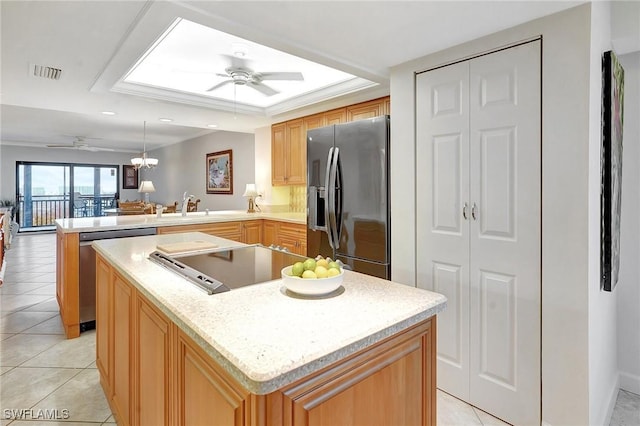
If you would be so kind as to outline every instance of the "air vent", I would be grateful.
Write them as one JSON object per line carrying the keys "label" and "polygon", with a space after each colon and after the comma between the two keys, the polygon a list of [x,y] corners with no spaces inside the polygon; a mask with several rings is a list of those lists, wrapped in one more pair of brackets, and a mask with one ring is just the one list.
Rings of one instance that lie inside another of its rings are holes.
{"label": "air vent", "polygon": [[37,77],[44,78],[54,80],[58,80],[61,79],[62,69],[48,66],[38,65],[33,65],[32,70],[32,76]]}

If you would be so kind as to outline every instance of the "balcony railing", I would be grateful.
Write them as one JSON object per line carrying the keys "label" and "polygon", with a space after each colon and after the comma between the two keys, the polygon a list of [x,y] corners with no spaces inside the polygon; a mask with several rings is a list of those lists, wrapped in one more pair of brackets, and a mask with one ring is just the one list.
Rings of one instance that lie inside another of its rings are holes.
{"label": "balcony railing", "polygon": [[56,219],[74,217],[89,217],[104,216],[104,209],[115,207],[115,194],[91,195],[85,195],[73,196],[65,194],[63,195],[37,195],[27,198],[23,196],[18,196],[16,219],[21,228],[32,228],[54,226]]}

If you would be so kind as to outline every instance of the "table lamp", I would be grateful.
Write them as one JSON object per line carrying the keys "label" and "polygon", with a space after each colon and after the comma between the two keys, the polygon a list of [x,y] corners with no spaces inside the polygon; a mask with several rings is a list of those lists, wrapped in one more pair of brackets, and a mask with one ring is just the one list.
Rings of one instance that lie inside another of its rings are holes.
{"label": "table lamp", "polygon": [[251,183],[252,184],[246,184],[245,192],[244,192],[243,196],[248,198],[248,208],[247,213],[252,213],[256,212],[254,207],[258,207],[255,204],[255,198],[256,198],[261,195],[257,192],[255,184]]}
{"label": "table lamp", "polygon": [[139,193],[144,193],[144,201],[145,205],[150,203],[149,198],[149,193],[154,192],[155,192],[155,188],[152,182],[153,181],[145,181],[143,180],[140,185],[139,189],[138,190]]}

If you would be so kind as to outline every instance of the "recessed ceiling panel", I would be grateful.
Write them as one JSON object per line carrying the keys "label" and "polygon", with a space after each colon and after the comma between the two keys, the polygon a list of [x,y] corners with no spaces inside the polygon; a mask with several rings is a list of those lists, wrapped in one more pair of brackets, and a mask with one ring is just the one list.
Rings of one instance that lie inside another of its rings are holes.
{"label": "recessed ceiling panel", "polygon": [[128,72],[123,81],[128,83],[167,89],[264,108],[356,78],[350,74],[291,55],[184,19],[179,18],[172,25]]}

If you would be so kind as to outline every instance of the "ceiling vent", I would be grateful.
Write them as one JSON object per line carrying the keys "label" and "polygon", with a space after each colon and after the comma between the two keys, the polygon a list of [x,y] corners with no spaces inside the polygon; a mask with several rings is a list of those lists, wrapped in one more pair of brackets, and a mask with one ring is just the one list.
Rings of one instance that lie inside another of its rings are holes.
{"label": "ceiling vent", "polygon": [[59,80],[62,73],[62,69],[48,66],[38,65],[32,65],[32,76],[37,77],[44,78],[54,80]]}

